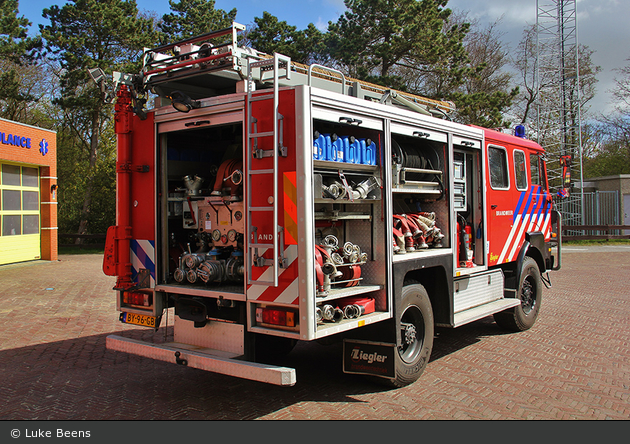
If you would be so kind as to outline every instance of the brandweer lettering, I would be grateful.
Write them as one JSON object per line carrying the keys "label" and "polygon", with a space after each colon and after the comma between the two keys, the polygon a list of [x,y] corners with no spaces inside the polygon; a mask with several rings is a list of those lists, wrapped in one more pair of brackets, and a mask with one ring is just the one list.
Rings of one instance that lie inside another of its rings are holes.
{"label": "brandweer lettering", "polygon": [[31,147],[31,138],[23,137],[16,135],[0,132],[0,139],[1,143],[5,145],[9,145],[18,146],[30,149]]}

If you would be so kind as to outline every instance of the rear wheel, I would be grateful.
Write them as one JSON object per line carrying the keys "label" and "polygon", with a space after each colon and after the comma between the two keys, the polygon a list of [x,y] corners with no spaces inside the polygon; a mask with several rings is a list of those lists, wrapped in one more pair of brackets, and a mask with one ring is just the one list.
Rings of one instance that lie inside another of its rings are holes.
{"label": "rear wheel", "polygon": [[391,384],[397,387],[401,387],[412,383],[418,379],[425,369],[428,363],[432,349],[434,333],[433,313],[430,300],[425,288],[419,284],[414,284],[403,287],[400,315],[400,325],[401,343],[395,354],[395,379],[391,380]]}
{"label": "rear wheel", "polygon": [[542,281],[540,272],[536,261],[530,257],[525,257],[522,265],[519,285],[518,290],[518,296],[521,301],[520,305],[505,311],[495,314],[494,318],[496,322],[500,327],[513,331],[523,331],[532,327],[536,321],[540,308],[542,296]]}

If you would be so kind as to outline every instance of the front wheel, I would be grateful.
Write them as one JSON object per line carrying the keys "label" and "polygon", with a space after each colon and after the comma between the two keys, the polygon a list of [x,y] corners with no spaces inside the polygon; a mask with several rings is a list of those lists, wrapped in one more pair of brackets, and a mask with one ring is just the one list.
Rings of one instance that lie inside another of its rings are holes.
{"label": "front wheel", "polygon": [[399,318],[400,325],[401,343],[394,355],[395,361],[395,379],[391,380],[392,386],[401,387],[413,383],[419,378],[428,364],[433,345],[434,331],[434,324],[431,303],[425,288],[419,284],[413,284],[403,287]]}
{"label": "front wheel", "polygon": [[518,296],[521,301],[520,305],[494,315],[495,322],[502,328],[513,331],[523,331],[532,327],[537,319],[540,310],[542,295],[542,278],[536,261],[530,257],[525,257],[522,265],[519,285],[518,290]]}

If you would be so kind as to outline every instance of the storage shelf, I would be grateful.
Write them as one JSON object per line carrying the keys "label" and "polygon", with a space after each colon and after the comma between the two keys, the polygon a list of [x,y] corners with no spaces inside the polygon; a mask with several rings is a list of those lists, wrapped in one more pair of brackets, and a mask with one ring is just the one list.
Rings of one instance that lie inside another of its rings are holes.
{"label": "storage shelf", "polygon": [[337,214],[330,212],[315,212],[314,215],[315,220],[371,220],[372,216],[368,214],[361,213],[343,212],[338,212]]}
{"label": "storage shelf", "polygon": [[402,262],[412,260],[416,260],[425,258],[429,257],[440,256],[445,256],[452,255],[452,249],[448,247],[444,247],[440,248],[433,248],[425,249],[413,252],[401,254],[394,254],[393,258],[393,262]]}
{"label": "storage shelf", "polygon": [[316,299],[316,304],[324,303],[329,301],[343,298],[367,293],[380,290],[383,288],[381,285],[360,285],[354,287],[332,288],[325,297],[317,296]]}
{"label": "storage shelf", "polygon": [[487,270],[487,267],[484,265],[480,265],[476,264],[472,267],[457,267],[456,265],[455,271],[455,275],[456,277],[473,274]]}
{"label": "storage shelf", "polygon": [[213,284],[211,283],[206,286],[205,285],[181,284],[172,283],[170,284],[163,284],[155,286],[155,290],[168,293],[217,298],[222,297],[231,300],[245,300],[245,292],[244,285],[224,284]]}
{"label": "storage shelf", "polygon": [[341,332],[361,327],[361,326],[366,325],[383,320],[391,318],[391,315],[387,312],[376,312],[365,315],[352,319],[344,319],[339,322],[326,322],[317,324],[317,329],[316,338],[320,338]]}
{"label": "storage shelf", "polygon": [[211,196],[211,195],[207,193],[205,194],[201,194],[193,195],[182,197],[167,197],[167,201],[170,202],[186,202],[189,198],[192,200],[201,200]]}
{"label": "storage shelf", "polygon": [[317,160],[313,160],[313,164],[315,168],[320,168],[328,170],[339,170],[351,172],[358,172],[373,173],[379,171],[379,165],[370,165],[356,164],[340,162]]}
{"label": "storage shelf", "polygon": [[381,198],[375,199],[358,199],[350,200],[346,198],[339,199],[327,198],[314,198],[314,203],[319,204],[374,204],[381,201]]}
{"label": "storage shelf", "polygon": [[424,188],[414,187],[410,185],[408,186],[401,185],[392,187],[392,193],[403,194],[418,194],[437,195],[441,195],[442,191],[438,189],[428,188]]}

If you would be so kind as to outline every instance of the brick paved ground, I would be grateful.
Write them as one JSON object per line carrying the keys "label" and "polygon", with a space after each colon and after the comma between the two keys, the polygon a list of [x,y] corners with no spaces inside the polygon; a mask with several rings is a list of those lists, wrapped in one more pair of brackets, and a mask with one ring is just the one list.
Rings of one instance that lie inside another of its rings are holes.
{"label": "brick paved ground", "polygon": [[563,271],[552,275],[553,289],[545,291],[540,318],[532,330],[514,335],[503,332],[488,318],[456,330],[439,330],[431,360],[421,380],[397,391],[376,386],[363,379],[342,373],[340,347],[301,343],[281,364],[295,366],[299,384],[284,388],[238,379],[110,351],[105,349],[105,337],[113,332],[136,338],[163,340],[163,333],[119,324],[111,289],[115,280],[102,275],[99,256],[62,256],[60,262],[38,262],[0,267],[0,420],[38,419],[65,420],[142,419],[357,419],[361,420],[406,419],[630,419],[630,293],[627,282],[630,271],[630,248],[597,252],[575,252],[564,255]]}

